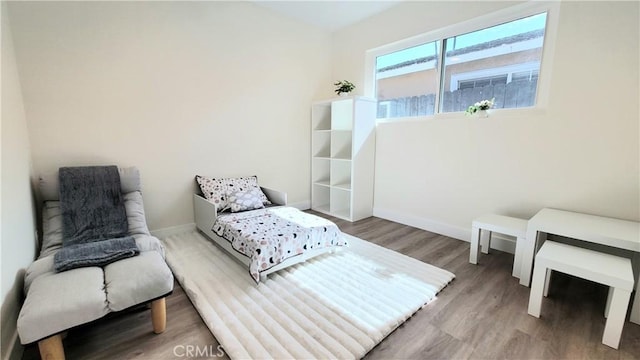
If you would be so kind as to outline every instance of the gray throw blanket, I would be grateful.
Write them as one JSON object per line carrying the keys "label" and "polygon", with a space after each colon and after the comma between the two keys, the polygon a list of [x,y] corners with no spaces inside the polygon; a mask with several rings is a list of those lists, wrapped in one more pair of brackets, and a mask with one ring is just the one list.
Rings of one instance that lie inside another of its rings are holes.
{"label": "gray throw blanket", "polygon": [[125,257],[133,256],[140,253],[133,238],[123,238],[128,233],[128,224],[124,202],[121,192],[120,176],[116,166],[92,166],[90,167],[64,167],[59,169],[60,191],[60,204],[62,213],[63,229],[63,248],[54,256],[54,265],[57,271],[67,270],[75,267],[90,266],[102,266]]}
{"label": "gray throw blanket", "polygon": [[60,191],[60,202],[63,224],[63,245],[71,245],[125,236],[128,230],[127,218],[121,191],[120,178],[117,166],[93,166],[89,167],[64,167],[59,169]]}
{"label": "gray throw blanket", "polygon": [[74,268],[92,266],[104,266],[112,262],[137,255],[139,251],[133,237],[128,237],[103,240],[91,243],[85,243],[67,246],[62,247],[54,256],[54,264],[55,270],[59,272],[69,270]]}

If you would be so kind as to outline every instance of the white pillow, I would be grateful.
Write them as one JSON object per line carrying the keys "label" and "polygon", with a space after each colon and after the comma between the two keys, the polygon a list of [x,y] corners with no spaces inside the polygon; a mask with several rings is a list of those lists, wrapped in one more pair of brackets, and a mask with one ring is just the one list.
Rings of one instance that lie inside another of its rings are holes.
{"label": "white pillow", "polygon": [[236,191],[229,193],[227,197],[230,209],[232,213],[238,212],[259,209],[264,208],[264,205],[260,195],[262,192],[258,189],[254,188],[247,191]]}

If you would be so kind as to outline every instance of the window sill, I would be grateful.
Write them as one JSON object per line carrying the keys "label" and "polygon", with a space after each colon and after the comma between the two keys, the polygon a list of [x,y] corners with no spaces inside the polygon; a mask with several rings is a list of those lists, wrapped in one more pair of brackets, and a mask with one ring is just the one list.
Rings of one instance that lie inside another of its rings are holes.
{"label": "window sill", "polygon": [[[403,122],[451,120],[472,119],[479,119],[475,116],[471,115],[466,115],[465,112],[451,112],[447,113],[440,113],[433,115],[409,117],[385,118],[376,119],[376,124],[381,124]],[[500,119],[507,118],[511,119],[515,118],[536,117],[545,115],[547,111],[546,108],[538,107],[531,107],[529,108],[492,109],[487,119],[495,118]]]}

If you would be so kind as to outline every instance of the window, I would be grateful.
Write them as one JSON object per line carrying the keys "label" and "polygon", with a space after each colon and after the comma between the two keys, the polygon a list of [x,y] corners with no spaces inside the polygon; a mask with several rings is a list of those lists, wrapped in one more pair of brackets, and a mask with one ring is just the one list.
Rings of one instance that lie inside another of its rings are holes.
{"label": "window", "polygon": [[370,51],[368,56],[373,75],[374,96],[378,99],[378,118],[389,118],[423,116],[452,112],[460,112],[476,102],[485,99],[495,99],[495,108],[515,108],[532,107],[539,103],[540,88],[538,81],[542,66],[542,57],[548,25],[549,8],[521,9],[509,10],[494,18],[490,15],[471,24],[462,24],[421,36],[402,42]]}
{"label": "window", "polygon": [[412,116],[423,116],[435,114],[436,95],[438,87],[437,72],[437,65],[439,58],[438,42],[428,43],[405,49],[378,57],[376,61],[376,84],[378,104],[378,118]]}

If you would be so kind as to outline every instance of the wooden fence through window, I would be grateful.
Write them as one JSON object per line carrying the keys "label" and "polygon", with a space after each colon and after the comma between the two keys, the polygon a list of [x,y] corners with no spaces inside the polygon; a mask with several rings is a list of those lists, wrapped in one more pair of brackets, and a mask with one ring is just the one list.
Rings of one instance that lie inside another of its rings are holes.
{"label": "wooden fence through window", "polygon": [[[494,99],[494,108],[512,108],[529,107],[535,104],[537,80],[514,81],[504,84],[487,85],[483,87],[472,88],[443,92],[442,107],[441,112],[449,112],[464,111],[471,105],[479,101]],[[382,100],[378,100],[378,118],[384,118],[420,116],[433,115],[435,107],[435,93],[426,95]]]}

